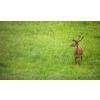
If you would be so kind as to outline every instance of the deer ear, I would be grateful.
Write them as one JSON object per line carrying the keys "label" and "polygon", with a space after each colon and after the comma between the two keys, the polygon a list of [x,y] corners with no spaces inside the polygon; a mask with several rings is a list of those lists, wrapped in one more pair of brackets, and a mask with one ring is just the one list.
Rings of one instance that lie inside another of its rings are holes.
{"label": "deer ear", "polygon": [[72,41],[76,42],[74,39]]}

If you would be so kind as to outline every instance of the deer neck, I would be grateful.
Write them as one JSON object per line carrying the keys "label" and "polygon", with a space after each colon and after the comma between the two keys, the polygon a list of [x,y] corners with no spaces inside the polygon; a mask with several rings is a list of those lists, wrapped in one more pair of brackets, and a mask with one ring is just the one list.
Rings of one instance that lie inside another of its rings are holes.
{"label": "deer neck", "polygon": [[78,45],[76,45],[75,48],[75,55],[78,55]]}
{"label": "deer neck", "polygon": [[78,51],[78,45],[76,45],[75,48],[76,51]]}

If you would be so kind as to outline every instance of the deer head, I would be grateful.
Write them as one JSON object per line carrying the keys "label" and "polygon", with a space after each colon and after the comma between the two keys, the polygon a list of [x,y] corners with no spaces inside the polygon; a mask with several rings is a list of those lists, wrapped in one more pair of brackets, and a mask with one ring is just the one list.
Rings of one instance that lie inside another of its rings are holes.
{"label": "deer head", "polygon": [[84,37],[83,35],[82,37],[79,41],[80,36],[81,37],[80,34],[76,40],[72,39],[74,40],[71,40],[75,42],[71,45],[69,46],[74,47],[78,46],[78,42],[80,42]]}

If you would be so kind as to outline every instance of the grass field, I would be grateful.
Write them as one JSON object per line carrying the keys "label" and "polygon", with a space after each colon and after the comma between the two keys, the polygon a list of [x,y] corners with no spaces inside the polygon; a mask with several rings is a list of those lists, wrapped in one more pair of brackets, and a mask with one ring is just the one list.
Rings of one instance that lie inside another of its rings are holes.
{"label": "grass field", "polygon": [[[35,21],[31,22],[25,21],[17,21],[13,22],[13,21],[9,22],[5,21],[6,22],[2,21],[0,23],[0,79],[3,80],[99,80],[100,78],[100,22],[84,21]],[[80,68],[77,63],[77,65],[75,65],[74,52],[74,48],[73,48],[69,46],[73,43],[72,39],[76,39],[77,38],[79,34],[85,36],[83,40],[79,42],[79,46],[82,47],[83,51],[83,60],[82,64],[80,61]]]}

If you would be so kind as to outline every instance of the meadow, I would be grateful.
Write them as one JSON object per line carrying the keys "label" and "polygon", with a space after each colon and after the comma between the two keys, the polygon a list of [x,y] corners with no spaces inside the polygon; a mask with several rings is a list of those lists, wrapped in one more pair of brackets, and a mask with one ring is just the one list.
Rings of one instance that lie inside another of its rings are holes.
{"label": "meadow", "polygon": [[[0,21],[0,80],[99,80],[100,78],[100,22],[98,21]],[[83,51],[83,59],[82,64],[80,61],[80,67],[79,64],[75,65],[74,50],[75,48],[69,46],[74,42],[71,40],[78,38],[79,33],[82,37],[84,34],[84,36],[83,40],[79,42],[79,46],[82,47]]]}

